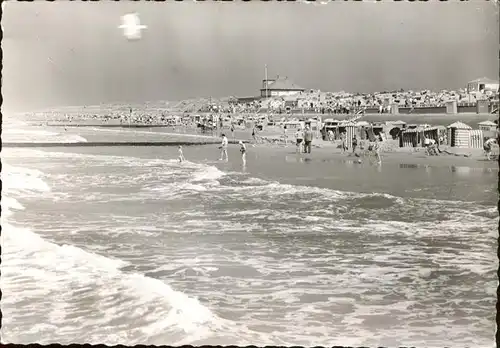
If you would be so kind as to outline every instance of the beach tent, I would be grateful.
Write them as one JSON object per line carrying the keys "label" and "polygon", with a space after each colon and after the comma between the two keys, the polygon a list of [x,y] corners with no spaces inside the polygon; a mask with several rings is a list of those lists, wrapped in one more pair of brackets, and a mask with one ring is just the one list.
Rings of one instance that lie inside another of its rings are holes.
{"label": "beach tent", "polygon": [[365,121],[359,121],[355,123],[356,126],[361,127],[369,127],[372,125],[369,122]]}
{"label": "beach tent", "polygon": [[425,141],[425,137],[435,140],[439,145],[439,134],[443,132],[447,129],[443,126],[430,126],[428,127],[422,128],[423,136],[422,142],[424,139]]}
{"label": "beach tent", "polygon": [[[372,130],[374,135],[377,136],[384,133],[384,129],[385,127],[384,123],[380,122],[374,122],[371,124],[371,128]],[[372,139],[371,141],[373,141]]]}
{"label": "beach tent", "polygon": [[359,121],[355,123],[355,124],[359,131],[361,140],[365,140],[368,136],[368,131],[371,127],[371,125],[369,122],[365,121]]}
{"label": "beach tent", "polygon": [[346,144],[348,148],[348,149],[352,149],[352,139],[356,136],[358,135],[358,128],[355,123],[351,122],[347,122],[349,123],[345,123],[341,126],[345,127],[346,133]]}
{"label": "beach tent", "polygon": [[481,130],[470,130],[469,137],[469,148],[477,148],[481,149],[483,148],[484,138],[483,131]]}
{"label": "beach tent", "polygon": [[394,139],[400,135],[406,128],[406,122],[399,120],[397,121],[387,121],[386,124],[386,130],[389,135]]}
{"label": "beach tent", "polygon": [[404,130],[401,135],[400,147],[416,147],[424,145],[424,141],[426,136],[431,139],[438,141],[439,135],[439,130],[444,127],[438,126],[433,126],[426,124],[424,124]]}
{"label": "beach tent", "polygon": [[422,141],[423,136],[422,135],[422,128],[420,127],[416,127],[402,132],[402,141],[400,141],[400,146],[403,147],[417,147]]}
{"label": "beach tent", "polygon": [[447,127],[447,135],[448,143],[451,147],[464,148],[469,147],[470,133],[472,129],[471,127],[459,121],[452,124]]}
{"label": "beach tent", "polygon": [[403,121],[399,120],[395,121],[388,121],[387,120],[386,125],[391,126],[405,126],[407,123]]}
{"label": "beach tent", "polygon": [[[370,142],[374,142],[376,138],[372,127],[365,129],[366,137]],[[362,139],[364,140],[363,136]]]}
{"label": "beach tent", "polygon": [[487,120],[487,121],[480,122],[478,125],[479,125],[479,129],[485,131],[492,131],[496,130],[496,128],[497,124],[492,121]]}

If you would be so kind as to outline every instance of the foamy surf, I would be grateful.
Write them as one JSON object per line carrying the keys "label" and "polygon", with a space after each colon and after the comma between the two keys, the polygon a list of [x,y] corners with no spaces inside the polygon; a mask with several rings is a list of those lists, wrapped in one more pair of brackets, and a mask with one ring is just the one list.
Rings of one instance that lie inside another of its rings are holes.
{"label": "foamy surf", "polygon": [[87,142],[87,139],[82,136],[76,134],[56,132],[39,129],[34,130],[32,129],[20,128],[16,128],[12,127],[10,128],[4,127],[2,134],[2,140],[5,142],[31,142],[35,143],[39,142],[62,143],[70,143]]}
{"label": "foamy surf", "polygon": [[[37,163],[42,178],[50,183],[50,191],[17,199],[31,208],[14,215],[16,219],[22,215],[41,238],[36,245],[48,254],[38,270],[12,276],[39,305],[34,313],[40,318],[50,318],[50,322],[30,327],[27,310],[13,319],[22,325],[17,332],[12,321],[9,335],[25,342],[55,339],[62,343],[83,339],[92,343],[207,344],[318,345],[337,344],[398,346],[404,344],[435,346],[451,340],[458,346],[487,346],[489,332],[495,332],[488,309],[495,299],[490,287],[495,276],[494,239],[490,228],[496,221],[493,207],[467,202],[406,198],[382,193],[361,193],[287,184],[218,169],[210,165],[157,158],[153,159],[128,156],[16,151],[12,158],[26,156],[28,162]],[[58,197],[56,214],[37,207]],[[33,292],[44,277],[54,279],[40,293]],[[453,339],[442,336],[443,327],[455,327]],[[43,301],[42,296],[59,299],[56,308]],[[19,260],[18,267],[25,270],[31,254]],[[73,289],[75,293],[61,292],[55,288]],[[296,329],[297,324],[304,328],[299,334]],[[17,301],[10,308],[21,307]],[[50,263],[59,266],[48,270]],[[105,259],[119,260],[116,264]]]}
{"label": "foamy surf", "polygon": [[155,131],[147,131],[134,129],[124,128],[119,129],[113,128],[96,127],[92,127],[91,130],[98,132],[108,132],[124,134],[136,134],[155,135],[176,136],[189,137],[200,138],[213,139],[215,136],[211,136],[199,134],[177,133],[161,131],[153,132]]}
{"label": "foamy surf", "polygon": [[[119,259],[113,259],[67,244],[59,245],[46,240],[29,229],[15,226],[15,212],[24,210],[24,206],[15,199],[4,194],[2,198],[2,243],[3,249],[0,284],[3,292],[2,307],[4,318],[2,329],[3,342],[29,343],[36,342],[41,344],[74,342],[86,332],[83,343],[128,344],[134,339],[141,342],[152,335],[171,332],[172,345],[190,336],[194,339],[203,339],[210,336],[220,325],[217,317],[197,300],[173,289],[162,281],[139,274],[120,271],[129,264]],[[11,166],[4,163],[2,175],[5,193],[22,197],[27,193],[50,192],[49,186],[43,181],[44,174],[40,171]],[[50,318],[50,324],[31,324],[29,318],[34,315]],[[120,316],[125,325],[121,330],[113,330],[113,334],[108,333]],[[16,304],[30,298],[30,306],[22,309]]]}

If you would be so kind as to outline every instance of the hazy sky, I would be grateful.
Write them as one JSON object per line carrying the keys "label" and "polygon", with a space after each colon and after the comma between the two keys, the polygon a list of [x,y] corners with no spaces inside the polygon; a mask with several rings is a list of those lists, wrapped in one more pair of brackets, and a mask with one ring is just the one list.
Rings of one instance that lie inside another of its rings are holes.
{"label": "hazy sky", "polygon": [[[289,76],[295,83],[305,88],[318,88],[325,91],[365,92],[396,89],[436,89],[464,87],[467,81],[484,76],[497,78],[499,73],[499,36],[498,7],[491,2],[477,0],[468,2],[386,3],[371,3],[337,2],[322,6],[302,3],[214,3],[95,2],[14,2],[6,4],[2,22],[4,36],[2,44],[4,57],[2,89],[5,111],[28,110],[59,105],[80,105],[119,101],[174,100],[202,96],[245,96],[258,95],[267,62],[270,75]],[[147,28],[140,41],[127,42],[119,28],[121,15],[136,11]]]}

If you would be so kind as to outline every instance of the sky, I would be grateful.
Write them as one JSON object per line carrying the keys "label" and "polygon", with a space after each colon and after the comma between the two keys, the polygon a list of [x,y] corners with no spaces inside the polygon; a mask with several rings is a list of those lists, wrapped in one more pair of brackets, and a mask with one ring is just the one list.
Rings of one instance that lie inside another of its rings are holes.
{"label": "sky", "polygon": [[[179,100],[197,97],[258,96],[267,63],[269,76],[287,76],[301,87],[326,91],[370,92],[400,89],[457,89],[465,86],[467,81],[484,76],[497,79],[499,74],[499,35],[498,6],[491,2],[478,0],[466,2],[335,2],[324,5],[298,3],[242,2],[221,3],[167,2],[10,2],[5,5],[2,21],[4,33],[2,45],[3,50],[2,109],[9,112],[33,110],[66,105],[92,105],[111,102],[130,103],[163,100]],[[147,26],[140,40],[128,41],[118,27],[121,23],[121,15],[137,11],[142,24]]]}

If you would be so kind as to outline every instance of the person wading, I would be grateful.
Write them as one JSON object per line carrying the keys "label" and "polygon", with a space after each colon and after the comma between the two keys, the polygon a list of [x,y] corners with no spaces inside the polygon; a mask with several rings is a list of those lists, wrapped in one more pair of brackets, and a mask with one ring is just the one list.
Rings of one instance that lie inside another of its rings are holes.
{"label": "person wading", "polygon": [[309,127],[310,126],[306,126],[305,128],[304,137],[304,152],[307,153],[311,153],[311,146],[313,138],[313,133]]}
{"label": "person wading", "polygon": [[372,148],[373,153],[376,159],[378,164],[380,164],[382,163],[380,154],[381,146],[381,142],[376,138]]}
{"label": "person wading", "polygon": [[178,159],[180,163],[181,163],[185,161],[185,156],[184,158],[182,146],[179,146],[178,149],[178,156],[179,154]]}
{"label": "person wading", "polygon": [[242,162],[243,166],[246,166],[246,148],[245,144],[241,141],[239,141],[241,157],[242,158]]}
{"label": "person wading", "polygon": [[352,152],[355,156],[356,153],[356,150],[358,145],[358,141],[355,134],[352,139]]}
{"label": "person wading", "polygon": [[221,160],[221,161],[225,158],[226,163],[228,160],[228,155],[227,150],[228,144],[228,140],[224,133],[223,135],[222,133],[222,142],[220,147],[219,147],[221,150],[221,156],[219,160]]}
{"label": "person wading", "polygon": [[298,128],[295,134],[296,142],[296,152],[299,153],[301,152],[301,148],[303,140],[303,132],[301,128]]}
{"label": "person wading", "polygon": [[346,140],[346,136],[345,132],[343,132],[341,133],[340,134],[341,143],[342,153],[345,153],[347,150]]}

